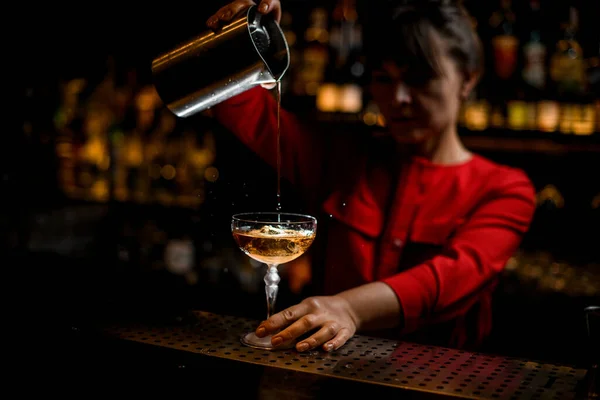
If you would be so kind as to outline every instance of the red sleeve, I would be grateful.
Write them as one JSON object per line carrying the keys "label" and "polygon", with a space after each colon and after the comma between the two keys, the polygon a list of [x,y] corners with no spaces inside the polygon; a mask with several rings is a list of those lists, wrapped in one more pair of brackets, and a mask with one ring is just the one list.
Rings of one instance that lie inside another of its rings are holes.
{"label": "red sleeve", "polygon": [[450,240],[441,254],[421,264],[383,280],[392,287],[399,299],[403,310],[404,332],[410,332],[427,323],[446,321],[466,312],[479,292],[484,289],[503,269],[506,263],[520,245],[523,235],[529,228],[535,209],[535,191],[528,178],[520,171],[503,169],[503,178],[490,180],[495,186]]}
{"label": "red sleeve", "polygon": [[[256,87],[240,94],[213,107],[213,114],[219,123],[235,135],[246,145],[273,168],[277,168],[277,105],[274,97],[267,89]],[[315,132],[308,130],[294,115],[281,108],[280,117],[281,175],[305,193],[313,193],[323,169],[324,140]]]}

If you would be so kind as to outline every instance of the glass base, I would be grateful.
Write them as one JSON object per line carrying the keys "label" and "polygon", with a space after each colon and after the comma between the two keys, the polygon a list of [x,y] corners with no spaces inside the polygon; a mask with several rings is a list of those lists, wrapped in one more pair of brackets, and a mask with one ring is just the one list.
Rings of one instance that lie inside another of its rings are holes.
{"label": "glass base", "polygon": [[276,347],[273,347],[271,341],[273,335],[266,336],[260,339],[254,332],[250,332],[241,336],[241,340],[240,338],[241,343],[249,347],[264,350],[283,350],[293,348],[295,347],[295,342],[288,345],[284,345]]}

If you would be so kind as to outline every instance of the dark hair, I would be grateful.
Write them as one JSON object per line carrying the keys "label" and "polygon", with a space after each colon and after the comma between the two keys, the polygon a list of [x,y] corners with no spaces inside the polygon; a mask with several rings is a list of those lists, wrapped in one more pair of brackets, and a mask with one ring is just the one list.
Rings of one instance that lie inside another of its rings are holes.
{"label": "dark hair", "polygon": [[388,0],[386,1],[372,1],[378,9],[369,11],[369,26],[365,33],[365,39],[370,42],[365,47],[367,54],[367,66],[370,71],[379,67],[383,61],[394,61],[398,66],[406,67],[405,80],[409,83],[419,84],[442,74],[439,59],[443,52],[456,62],[459,69],[467,75],[481,73],[483,62],[483,53],[481,44],[469,14],[460,1],[454,0]]}

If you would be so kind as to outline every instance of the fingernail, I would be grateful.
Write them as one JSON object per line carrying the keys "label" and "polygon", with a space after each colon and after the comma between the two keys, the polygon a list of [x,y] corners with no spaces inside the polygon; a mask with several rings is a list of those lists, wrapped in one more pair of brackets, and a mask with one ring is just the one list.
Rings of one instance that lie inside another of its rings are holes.
{"label": "fingernail", "polygon": [[260,327],[258,328],[257,328],[256,332],[255,332],[258,337],[262,337],[264,336],[266,331],[264,327]]}
{"label": "fingernail", "polygon": [[274,337],[272,340],[272,345],[274,346],[278,346],[283,343],[283,339],[280,337]]}
{"label": "fingernail", "polygon": [[331,344],[326,344],[325,346],[325,350],[327,351],[331,351],[333,349],[333,345]]}
{"label": "fingernail", "polygon": [[265,12],[268,10],[268,4],[264,3],[263,2],[260,6],[260,11]]}
{"label": "fingernail", "polygon": [[308,350],[309,346],[307,343],[302,343],[298,345],[297,348],[298,351],[303,351]]}

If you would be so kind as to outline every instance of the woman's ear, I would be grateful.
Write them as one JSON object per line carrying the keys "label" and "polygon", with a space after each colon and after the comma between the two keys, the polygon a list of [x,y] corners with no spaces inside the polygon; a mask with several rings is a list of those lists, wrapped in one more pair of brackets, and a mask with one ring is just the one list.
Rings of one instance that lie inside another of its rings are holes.
{"label": "woman's ear", "polygon": [[480,73],[467,73],[466,78],[463,83],[461,89],[461,97],[463,100],[467,99],[479,81],[480,77]]}

